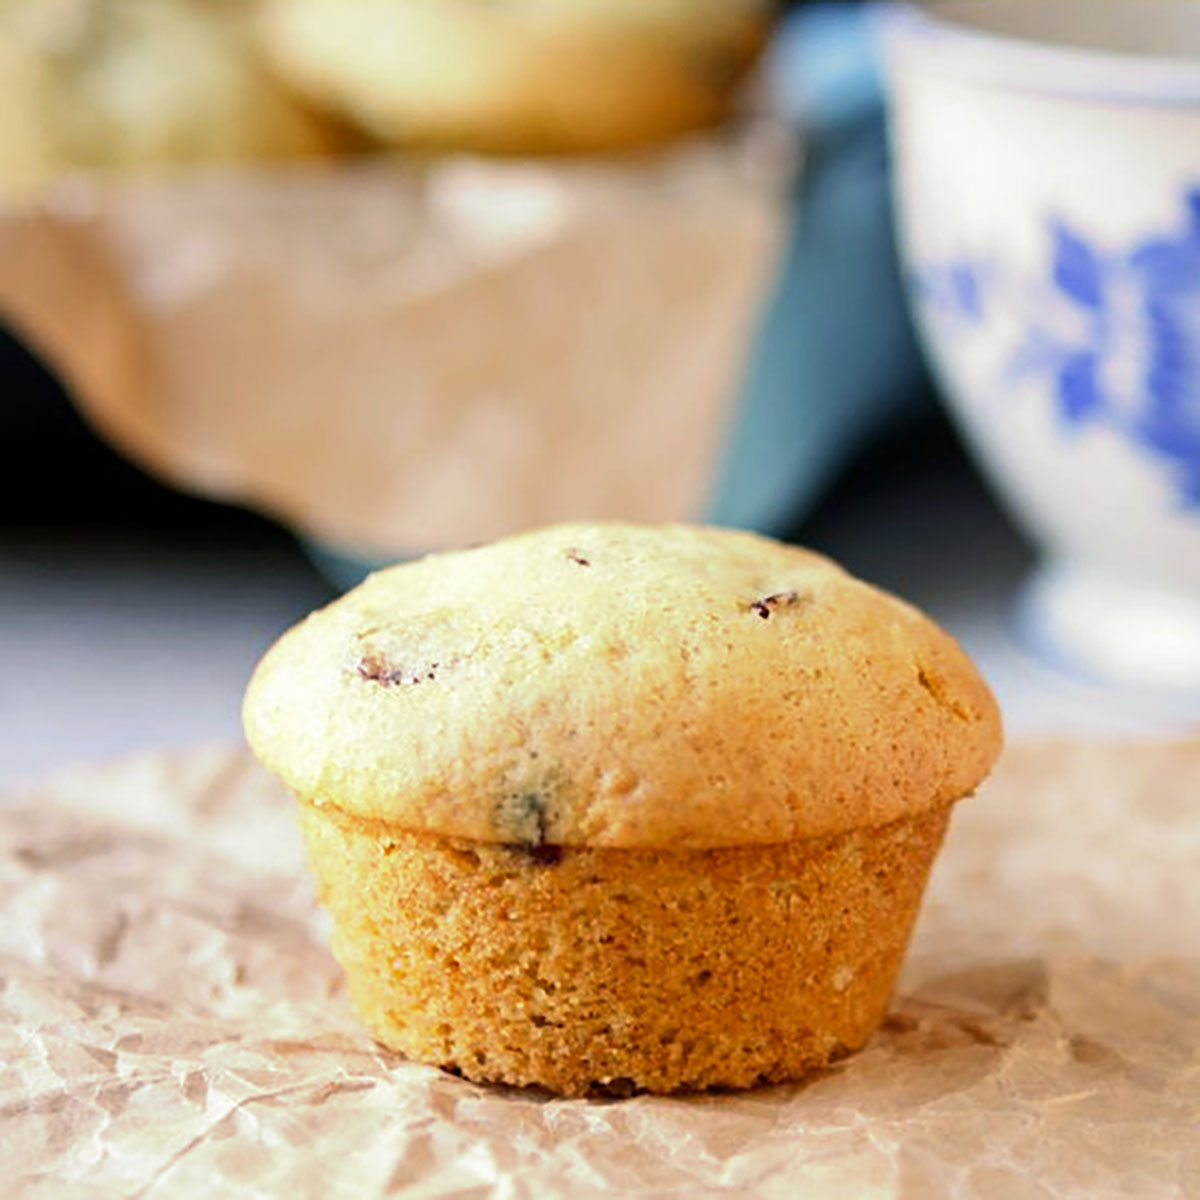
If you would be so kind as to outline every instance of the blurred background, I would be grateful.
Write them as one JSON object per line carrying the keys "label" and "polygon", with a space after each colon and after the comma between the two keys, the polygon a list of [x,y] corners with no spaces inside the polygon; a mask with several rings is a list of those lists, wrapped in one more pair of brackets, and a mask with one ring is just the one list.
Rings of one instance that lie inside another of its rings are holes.
{"label": "blurred background", "polygon": [[[1021,52],[1063,53],[1080,76],[1070,119],[1113,130],[1105,151],[1120,162],[1118,106],[1171,108],[1199,89],[1200,5],[1162,3],[1164,42],[1117,16],[1107,37],[1037,13],[1085,5],[1027,3],[1015,29],[990,5],[771,4],[757,0],[501,0],[0,0],[0,590],[0,784],[141,749],[239,738],[239,696],[258,656],[283,629],[379,564],[563,519],[704,520],[753,528],[811,546],[922,607],[961,639],[997,689],[1012,734],[1168,735],[1200,726],[1200,532],[1200,364],[1200,138],[1187,123],[1148,141],[1173,165],[1158,208],[1136,213],[1137,245],[1114,214],[1062,215],[1079,188],[1056,147],[1031,145],[1024,175],[1004,163],[974,169],[998,120],[1052,129],[1056,116],[1019,107],[1045,92]],[[1013,312],[1042,313],[1050,301],[1020,277],[1045,240],[1052,318],[1015,336]],[[1008,237],[988,169],[1020,188],[1002,207],[1044,223]],[[1118,339],[1130,278],[1155,289],[1130,319],[1150,334]],[[1095,477],[1109,504],[1100,533],[1043,514],[1096,513]],[[1000,368],[978,344],[991,326],[1013,341]],[[1073,480],[1068,494],[1041,497],[1041,480]],[[1138,455],[1127,499],[1118,454]],[[970,113],[978,120],[941,127],[931,113]]]}

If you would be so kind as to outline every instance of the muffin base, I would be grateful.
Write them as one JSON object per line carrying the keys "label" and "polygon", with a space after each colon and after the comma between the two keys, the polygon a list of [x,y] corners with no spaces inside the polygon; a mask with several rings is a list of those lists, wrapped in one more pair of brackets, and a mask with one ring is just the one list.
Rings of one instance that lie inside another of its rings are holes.
{"label": "muffin base", "polygon": [[299,820],[318,883],[318,896],[334,918],[333,952],[346,971],[351,999],[364,1023],[382,1043],[412,1058],[482,1081],[541,1086],[565,1096],[748,1086],[798,1078],[863,1045],[882,1020],[929,872],[945,832],[950,806],[944,804],[885,826],[785,844],[682,851],[507,846],[418,834],[302,801]]}

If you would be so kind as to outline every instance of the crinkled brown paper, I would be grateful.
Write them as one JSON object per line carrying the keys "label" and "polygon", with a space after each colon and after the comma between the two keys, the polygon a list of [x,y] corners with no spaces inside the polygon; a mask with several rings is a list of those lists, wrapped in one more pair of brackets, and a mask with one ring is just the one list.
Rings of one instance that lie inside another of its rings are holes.
{"label": "crinkled brown paper", "polygon": [[589,1102],[473,1085],[386,1053],[355,1026],[313,904],[286,798],[240,751],[216,750],[142,759],[68,777],[0,806],[1,977],[0,1177],[5,1195],[199,1197],[486,1196],[697,1195],[724,1190],[764,1197],[1012,1197],[1200,1196],[1200,742],[1180,745],[1016,747],[978,797],[961,805],[938,867],[891,1016],[866,1050],[805,1083],[736,1094]]}
{"label": "crinkled brown paper", "polygon": [[0,210],[0,312],[66,381],[83,412],[114,444],[150,471],[186,488],[262,507],[317,539],[379,558],[479,541],[562,519],[614,517],[652,521],[694,518],[706,500],[780,236],[790,147],[773,130],[756,128],[730,136],[684,140],[657,154],[625,159],[504,160],[458,157],[187,174],[158,180],[76,178],[34,208]]}

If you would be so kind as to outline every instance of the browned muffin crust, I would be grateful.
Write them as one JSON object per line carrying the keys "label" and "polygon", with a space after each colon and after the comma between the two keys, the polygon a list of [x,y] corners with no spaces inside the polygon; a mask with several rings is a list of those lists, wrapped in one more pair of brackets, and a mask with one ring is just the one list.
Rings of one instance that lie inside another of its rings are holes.
{"label": "browned muffin crust", "polygon": [[388,1046],[473,1079],[540,1085],[566,1095],[731,1087],[796,1078],[863,1044],[881,1019],[951,806],[982,779],[1000,746],[1000,720],[991,694],[955,641],[910,606],[854,579],[824,557],[745,533],[690,526],[566,525],[385,570],[283,637],[260,664],[246,696],[246,728],[255,751],[299,796],[301,824],[354,1004],[369,1029]]}
{"label": "browned muffin crust", "polygon": [[929,870],[947,825],[949,806],[941,805],[880,828],[776,845],[685,851],[506,846],[408,833],[381,823],[302,803],[301,821],[322,900],[334,917],[334,952],[347,971],[352,1001],[368,1028],[387,1046],[476,1080],[540,1085],[567,1096],[739,1086],[798,1078],[865,1043],[882,1018]]}

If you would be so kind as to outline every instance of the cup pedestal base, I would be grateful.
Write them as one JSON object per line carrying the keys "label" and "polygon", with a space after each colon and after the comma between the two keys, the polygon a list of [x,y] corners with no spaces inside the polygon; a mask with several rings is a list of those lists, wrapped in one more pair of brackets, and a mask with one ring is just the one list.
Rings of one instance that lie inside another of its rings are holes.
{"label": "cup pedestal base", "polygon": [[1026,585],[1019,600],[1018,621],[1022,636],[1040,656],[1076,673],[1112,683],[1174,693],[1200,703],[1200,598],[1149,586],[1076,565],[1052,562],[1039,569]]}

